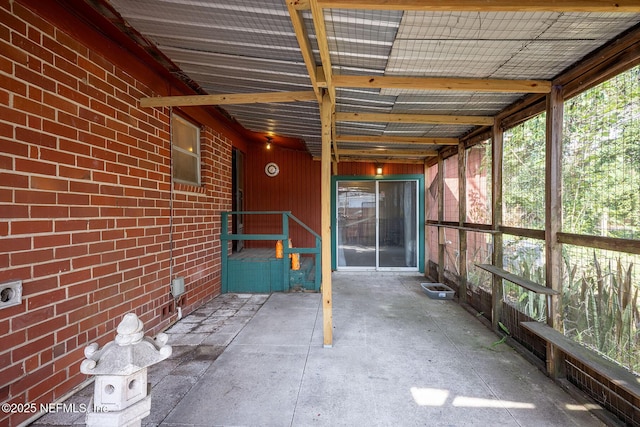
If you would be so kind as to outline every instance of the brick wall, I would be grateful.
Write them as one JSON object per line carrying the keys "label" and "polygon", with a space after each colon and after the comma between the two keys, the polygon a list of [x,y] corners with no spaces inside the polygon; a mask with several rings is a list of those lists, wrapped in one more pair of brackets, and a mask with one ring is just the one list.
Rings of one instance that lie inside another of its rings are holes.
{"label": "brick wall", "polygon": [[[95,340],[101,345],[113,339],[115,329],[125,312],[137,312],[150,336],[167,327],[177,317],[170,312],[170,242],[173,241],[173,273],[185,277],[187,293],[182,307],[185,314],[220,291],[220,211],[231,209],[231,158],[232,136],[199,110],[189,111],[202,125],[202,187],[171,186],[170,172],[169,109],[142,109],[137,106],[140,97],[167,93],[169,84],[147,69],[147,78],[139,61],[108,42],[86,43],[98,36],[77,37],[14,1],[0,0],[0,283],[15,279],[23,280],[23,304],[0,310],[0,402],[46,404],[57,400],[87,379],[79,371],[84,347]],[[29,412],[10,415],[0,412],[0,425],[14,426],[33,416]],[[173,197],[173,234],[170,230],[170,198]],[[129,62],[135,65],[135,71],[119,65]],[[60,6],[51,3],[52,14]],[[80,32],[78,22],[72,33]]]}

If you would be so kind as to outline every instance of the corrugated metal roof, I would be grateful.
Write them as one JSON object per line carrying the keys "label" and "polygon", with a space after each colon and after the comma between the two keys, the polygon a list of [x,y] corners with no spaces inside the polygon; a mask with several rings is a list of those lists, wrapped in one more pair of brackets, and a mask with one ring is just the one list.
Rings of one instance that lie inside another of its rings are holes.
{"label": "corrugated metal roof", "polygon": [[[320,45],[327,45],[332,75],[450,77],[484,79],[551,79],[595,49],[605,44],[640,21],[640,16],[634,13],[410,11],[323,8],[326,40],[317,40],[311,9],[300,11],[315,68],[321,66]],[[204,91],[211,94],[255,93],[258,100],[261,93],[314,90],[286,0],[210,0],[111,0],[111,4],[128,24],[150,41]],[[343,88],[337,87],[335,103],[336,112],[493,116],[522,97],[525,93],[493,93],[407,89]],[[320,156],[321,123],[318,103],[306,101],[294,103],[260,103],[223,106],[227,112],[249,130],[303,139],[312,155]],[[461,137],[475,126],[341,121],[336,123],[337,135]],[[345,143],[339,145],[348,149],[361,145]],[[412,146],[395,144],[394,149]]]}

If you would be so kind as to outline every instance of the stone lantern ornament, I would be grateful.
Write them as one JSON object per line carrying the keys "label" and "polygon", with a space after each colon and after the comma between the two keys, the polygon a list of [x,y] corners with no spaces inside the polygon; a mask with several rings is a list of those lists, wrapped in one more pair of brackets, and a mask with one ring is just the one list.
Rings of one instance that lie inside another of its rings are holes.
{"label": "stone lantern ornament", "polygon": [[84,352],[86,359],[81,363],[80,370],[83,374],[95,375],[93,403],[89,408],[86,418],[86,426],[141,426],[141,420],[150,414],[151,403],[147,385],[147,368],[169,357],[172,352],[171,346],[166,345],[169,336],[161,332],[155,340],[144,336],[143,323],[134,313],[127,313],[118,327],[115,341],[109,342],[100,351],[97,343],[93,343],[86,347]]}

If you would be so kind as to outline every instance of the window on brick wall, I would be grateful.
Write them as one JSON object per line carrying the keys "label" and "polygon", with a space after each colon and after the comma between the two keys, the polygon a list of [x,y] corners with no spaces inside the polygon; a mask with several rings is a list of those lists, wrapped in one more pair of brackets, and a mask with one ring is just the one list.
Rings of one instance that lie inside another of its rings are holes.
{"label": "window on brick wall", "polygon": [[173,181],[197,186],[201,186],[200,173],[200,128],[183,118],[175,114],[172,114],[171,121],[171,125],[173,177]]}

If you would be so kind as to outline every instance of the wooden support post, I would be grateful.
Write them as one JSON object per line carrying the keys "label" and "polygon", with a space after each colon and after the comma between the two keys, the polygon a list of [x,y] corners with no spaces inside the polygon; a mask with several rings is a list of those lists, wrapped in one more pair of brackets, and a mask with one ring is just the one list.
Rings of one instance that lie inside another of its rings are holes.
{"label": "wooden support post", "polygon": [[322,97],[321,112],[322,136],[321,171],[321,227],[322,249],[321,261],[322,263],[322,282],[321,286],[323,315],[323,341],[324,347],[332,347],[333,343],[332,298],[331,263],[331,170],[332,166],[331,157],[331,117],[332,111],[330,95],[326,93]]}
{"label": "wooden support post", "polygon": [[[503,131],[501,127],[501,122],[497,120],[493,127],[492,142],[492,226],[493,230],[498,231],[502,221],[502,175],[503,163]],[[492,287],[492,325],[495,330],[499,330],[499,322],[501,322],[503,294],[502,278],[493,274]],[[493,245],[492,264],[497,267],[502,268],[503,264],[503,238],[502,233],[496,232],[493,236]]]}
{"label": "wooden support post", "polygon": [[[545,204],[546,285],[559,293],[548,298],[547,311],[547,324],[563,334],[562,313],[562,247],[558,240],[558,234],[561,230],[562,224],[562,148],[563,102],[562,87],[553,86],[551,93],[547,95],[546,129]],[[556,378],[563,374],[563,364],[553,346],[547,345],[547,366],[552,377]]]}
{"label": "wooden support post", "polygon": [[[458,182],[459,194],[458,198],[459,202],[459,226],[463,227],[466,220],[467,213],[466,198],[466,152],[464,143],[460,142],[458,146]],[[459,264],[458,268],[459,274],[459,301],[466,304],[467,298],[467,230],[459,229]]]}
{"label": "wooden support post", "polygon": [[[228,234],[228,212],[221,212],[221,236],[223,237],[221,240],[221,263],[222,261],[221,293],[228,293],[228,250],[229,242],[226,238]],[[174,279],[170,276],[170,280]]]}
{"label": "wooden support post", "polygon": [[[437,181],[438,191],[438,221],[442,222],[444,219],[444,161],[441,151],[438,155],[438,172],[437,176],[438,182]],[[446,239],[444,227],[438,227],[438,282],[444,283],[444,274],[445,252]]]}
{"label": "wooden support post", "polygon": [[[425,230],[424,235],[424,263],[425,269],[424,274],[425,278],[430,276],[430,270],[429,266],[430,260],[430,245],[429,236],[430,234],[429,229],[426,225],[426,222],[429,218],[429,198],[425,193],[424,213],[424,217],[425,221],[422,226],[423,226]],[[427,158],[424,161],[424,182],[428,184],[428,172],[429,168]],[[428,190],[425,191],[428,192]]]}

